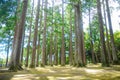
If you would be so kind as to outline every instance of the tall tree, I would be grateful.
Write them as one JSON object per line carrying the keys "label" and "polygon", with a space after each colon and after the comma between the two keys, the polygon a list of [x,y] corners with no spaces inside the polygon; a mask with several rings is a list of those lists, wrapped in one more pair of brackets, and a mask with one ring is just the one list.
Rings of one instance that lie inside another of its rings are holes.
{"label": "tall tree", "polygon": [[[77,20],[77,15],[76,12],[77,10],[76,10],[76,6],[74,10],[74,26],[75,26],[75,54],[74,54],[74,66],[76,66],[77,65],[77,61],[78,61],[78,53],[79,53],[79,48],[78,48],[79,47],[78,44],[80,43],[78,42],[77,23],[78,20]],[[80,61],[81,63],[82,61]],[[80,56],[79,56],[81,58]],[[80,59],[81,60],[81,59]]]}
{"label": "tall tree", "polygon": [[57,39],[57,34],[55,34],[54,41],[54,64],[57,65],[58,65],[58,46],[57,41],[58,37]]}
{"label": "tall tree", "polygon": [[35,22],[34,34],[33,43],[32,56],[30,67],[33,68],[35,67],[35,63],[36,53],[36,48],[37,50],[36,45],[37,40],[38,28],[38,24],[39,18],[40,6],[40,0],[38,0],[37,9],[36,17]]}
{"label": "tall tree", "polygon": [[42,11],[43,9],[43,0],[42,2],[41,8],[40,21],[39,29],[38,36],[38,41],[37,54],[36,66],[39,66],[39,60],[41,49],[40,42],[42,31],[41,32],[42,26],[43,13]]}
{"label": "tall tree", "polygon": [[101,5],[100,0],[97,0],[97,9],[99,22],[99,26],[100,34],[101,48],[101,56],[102,66],[109,66],[109,62],[108,62],[106,49],[105,40],[104,33],[103,22],[102,18]]}
{"label": "tall tree", "polygon": [[82,18],[82,14],[81,1],[78,1],[75,6],[76,16],[76,28],[77,30],[76,29],[77,33],[78,38],[77,36],[78,39],[76,43],[77,44],[78,54],[78,61],[77,66],[85,66],[86,62],[85,57],[85,51],[84,42],[84,38],[83,25]]}
{"label": "tall tree", "polygon": [[31,16],[29,29],[29,33],[28,40],[27,47],[26,60],[25,66],[28,67],[28,61],[29,63],[28,59],[29,61],[30,48],[31,35],[31,31],[33,19],[32,20],[33,16],[34,4],[34,0],[32,2],[32,6],[31,10],[32,8]]}
{"label": "tall tree", "polygon": [[113,64],[115,64],[119,61],[118,60],[115,47],[114,41],[114,37],[113,32],[111,19],[109,5],[108,0],[104,0],[106,1],[106,5],[107,11],[108,21],[110,33],[110,37],[112,49],[112,54],[113,60]]}
{"label": "tall tree", "polygon": [[72,65],[73,63],[73,54],[72,41],[72,18],[71,13],[72,15],[72,10],[70,10],[70,22],[69,20],[70,28],[70,36],[69,49],[69,64]]}
{"label": "tall tree", "polygon": [[111,55],[110,49],[109,36],[108,28],[106,27],[108,27],[107,24],[106,9],[105,4],[105,0],[102,0],[103,6],[104,19],[105,26],[106,34],[106,41],[107,39],[106,44],[107,49],[109,62],[111,63],[112,60]]}
{"label": "tall tree", "polygon": [[21,61],[21,65],[23,65],[23,59],[24,49],[24,45],[25,33],[25,27],[23,30],[22,41],[21,47],[21,51],[20,55],[21,53],[20,58],[21,58],[20,61]]}
{"label": "tall tree", "polygon": [[64,0],[62,0],[62,39],[61,52],[61,65],[64,66],[65,66],[65,60],[66,62],[65,53],[65,44],[64,31],[64,25],[65,27],[64,22]]}
{"label": "tall tree", "polygon": [[21,70],[20,59],[20,53],[21,49],[22,37],[24,27],[26,15],[27,10],[28,0],[23,0],[23,5],[22,14],[20,20],[21,18],[20,23],[17,29],[19,30],[17,30],[18,32],[17,33],[19,34],[15,35],[17,36],[13,38],[17,38],[15,40],[14,46],[12,50],[13,50],[13,53],[11,53],[15,56],[12,58],[11,64],[9,69],[12,70]]}
{"label": "tall tree", "polygon": [[53,26],[53,16],[54,18],[53,13],[54,9],[53,11],[54,5],[54,0],[52,0],[52,22],[51,20],[52,24],[50,36],[50,50],[49,59],[49,63],[52,67],[53,64],[52,59],[53,59],[52,54],[53,56],[53,29],[54,31]]}
{"label": "tall tree", "polygon": [[46,63],[46,33],[47,21],[47,0],[45,0],[44,13],[44,25],[43,34],[43,38],[42,51],[42,57],[41,66],[43,66],[44,67]]}
{"label": "tall tree", "polygon": [[[14,33],[14,37],[12,47],[13,48],[12,51],[11,55],[10,64],[12,63],[12,59],[16,56],[13,54],[15,49],[14,48],[15,43],[17,34],[18,34],[18,30],[20,30],[18,28],[20,20],[20,16],[19,18],[20,14],[18,11],[20,10],[20,1],[22,0],[18,0],[17,2],[17,6],[16,10],[15,15],[17,18],[15,20],[15,26]],[[17,17],[17,16],[18,16],[19,17]]]}
{"label": "tall tree", "polygon": [[10,30],[8,33],[9,37],[8,35],[8,44],[7,51],[6,64],[6,68],[8,65],[8,60],[9,54],[10,42],[10,38],[11,40],[10,35]]}
{"label": "tall tree", "polygon": [[92,28],[91,30],[92,27],[90,23],[91,21],[91,0],[90,0],[89,5],[89,23],[90,35],[90,44],[91,42],[90,46],[92,57],[92,61],[95,65],[96,61],[95,63],[95,57],[93,44],[92,33]]}

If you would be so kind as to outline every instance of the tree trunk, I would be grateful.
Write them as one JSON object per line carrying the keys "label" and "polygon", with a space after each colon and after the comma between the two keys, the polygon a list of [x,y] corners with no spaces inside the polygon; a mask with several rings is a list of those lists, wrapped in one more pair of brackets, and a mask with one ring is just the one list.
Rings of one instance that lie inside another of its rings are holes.
{"label": "tree trunk", "polygon": [[13,51],[13,55],[15,55],[15,56],[12,60],[11,65],[9,69],[12,70],[16,70],[14,71],[19,70],[21,70],[22,69],[20,63],[20,53],[21,49],[22,37],[24,27],[26,14],[27,10],[28,0],[23,0],[23,8],[20,22],[19,27],[16,29],[18,29],[17,32],[18,30],[16,37],[13,38],[17,38],[15,40]]}
{"label": "tree trunk", "polygon": [[24,48],[24,44],[25,32],[25,27],[23,30],[22,40],[21,49],[20,53],[21,52],[20,54],[22,55],[20,55],[21,59],[20,61],[22,62],[20,62],[22,66],[23,64],[23,56]]}
{"label": "tree trunk", "polygon": [[40,46],[40,37],[42,33],[41,28],[42,30],[42,19],[43,13],[42,15],[43,6],[43,2],[42,0],[41,13],[40,20],[40,24],[39,29],[40,27],[38,34],[38,42],[37,55],[36,65],[38,68],[39,64],[39,56],[41,52],[40,49],[41,51]]}
{"label": "tree trunk", "polygon": [[31,18],[33,18],[33,14],[34,4],[34,0],[33,0],[32,4],[32,8],[31,17],[29,30],[29,34],[27,46],[27,53],[26,58],[26,62],[25,66],[28,67],[28,62],[30,50],[30,46],[31,36],[31,31],[33,19]]}
{"label": "tree trunk", "polygon": [[55,34],[54,41],[54,50],[55,48],[54,52],[55,50],[54,55],[54,64],[57,65],[58,65],[58,52],[57,39],[57,34]]}
{"label": "tree trunk", "polygon": [[99,26],[100,34],[101,48],[101,57],[102,61],[101,59],[102,63],[102,66],[107,66],[108,68],[109,64],[107,57],[109,56],[107,56],[105,43],[104,32],[103,24],[102,17],[101,7],[100,0],[97,0],[97,9],[99,22]]}
{"label": "tree trunk", "polygon": [[106,13],[105,9],[106,11],[104,0],[103,1],[103,6],[104,18],[105,23],[106,35],[107,42],[106,43],[107,46],[105,47],[107,47],[108,57],[110,64],[112,60],[111,56],[110,47],[109,38],[107,26]]}
{"label": "tree trunk", "polygon": [[41,66],[43,66],[44,68],[46,61],[46,33],[47,21],[47,11],[46,12],[45,10],[47,10],[47,4],[47,0],[45,0],[45,7],[43,8],[45,8],[44,13],[44,26],[43,35],[43,39],[42,52],[42,57]]}
{"label": "tree trunk", "polygon": [[82,35],[81,40],[82,51],[81,54],[82,52],[82,57],[83,65],[81,66],[85,66],[86,64],[86,56],[85,52],[87,52],[85,50],[84,37],[83,25],[82,12],[82,5],[81,0],[80,1],[80,6],[79,4],[80,8],[80,19],[79,17],[80,21],[80,24],[79,22],[80,27],[81,37]]}
{"label": "tree trunk", "polygon": [[[36,67],[40,66],[39,65],[39,61],[40,49],[40,33],[38,36],[38,42],[37,53],[36,58],[37,56],[36,63]],[[40,31],[39,30],[39,32],[40,32]]]}
{"label": "tree trunk", "polygon": [[92,31],[91,20],[91,1],[89,4],[89,23],[90,35],[90,46],[92,57],[92,61],[95,65],[96,61],[95,63],[95,56],[94,51],[93,47],[94,49],[93,44],[92,35]]}
{"label": "tree trunk", "polygon": [[[74,61],[74,65],[75,67],[78,63],[77,64],[78,58],[78,48],[79,50],[78,45],[78,40],[77,27],[77,20],[78,22],[77,17],[77,13],[76,15],[77,10],[75,6],[74,14],[75,20],[74,18],[75,31],[75,48]],[[80,57],[80,56],[79,55],[79,57]]]}
{"label": "tree trunk", "polygon": [[35,63],[36,53],[36,44],[37,40],[38,28],[39,15],[40,7],[40,0],[38,0],[37,9],[36,18],[35,23],[34,34],[33,43],[32,56],[30,67],[30,68],[34,68],[35,67]]}
{"label": "tree trunk", "polygon": [[114,38],[112,26],[111,18],[110,13],[108,0],[104,0],[106,1],[106,5],[107,11],[108,21],[110,33],[110,37],[112,49],[112,51],[113,63],[114,64],[118,63],[118,59],[117,56],[114,42]]}
{"label": "tree trunk", "polygon": [[70,28],[70,36],[69,49],[69,64],[72,65],[73,59],[73,55],[72,42],[72,15],[71,17],[72,13],[71,15],[72,11],[71,9],[70,12],[70,22],[69,20]]}
{"label": "tree trunk", "polygon": [[[76,4],[75,8],[76,7],[75,11],[76,9],[76,21],[77,25],[76,23],[77,28],[78,42],[77,41],[78,45],[78,66],[77,64],[78,68],[80,66],[85,66],[86,62],[85,57],[85,52],[84,41],[83,28],[82,16],[81,5],[81,1],[80,1]],[[78,34],[79,34],[79,35],[78,36]]]}
{"label": "tree trunk", "polygon": [[65,44],[64,31],[64,0],[62,0],[62,25],[63,23],[62,28],[62,41],[61,54],[61,66],[65,66],[66,59],[65,56]]}
{"label": "tree trunk", "polygon": [[52,23],[50,36],[50,50],[49,59],[49,63],[52,67],[53,65],[53,61],[52,63],[53,55],[53,29],[54,31],[53,26],[53,10],[54,4],[54,0],[52,0]]}
{"label": "tree trunk", "polygon": [[[20,22],[18,18],[16,18],[15,21],[16,26],[15,27],[14,31],[14,35],[12,47],[13,48],[12,51],[10,61],[9,65],[10,64],[12,63],[12,59],[16,57],[15,56],[13,53],[14,51],[14,47],[16,39],[17,33],[19,29],[18,30],[19,22]],[[17,6],[15,14],[16,17],[20,16],[20,13],[18,13],[20,6],[20,0],[17,1]]]}
{"label": "tree trunk", "polygon": [[7,47],[7,51],[6,64],[6,68],[8,65],[8,58],[9,54],[10,42],[10,38],[11,40],[10,36],[10,32],[9,30],[8,37],[8,42]]}

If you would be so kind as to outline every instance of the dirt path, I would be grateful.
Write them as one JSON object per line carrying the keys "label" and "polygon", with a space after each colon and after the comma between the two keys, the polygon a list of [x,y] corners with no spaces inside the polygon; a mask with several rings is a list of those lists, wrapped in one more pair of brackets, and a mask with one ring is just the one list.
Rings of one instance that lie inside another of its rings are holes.
{"label": "dirt path", "polygon": [[26,69],[22,71],[14,72],[8,72],[0,73],[0,80],[120,80],[120,71],[115,70],[112,68],[107,68],[95,67],[81,68],[77,68],[68,66],[66,67],[61,67],[56,66],[52,67],[39,68],[33,69]]}

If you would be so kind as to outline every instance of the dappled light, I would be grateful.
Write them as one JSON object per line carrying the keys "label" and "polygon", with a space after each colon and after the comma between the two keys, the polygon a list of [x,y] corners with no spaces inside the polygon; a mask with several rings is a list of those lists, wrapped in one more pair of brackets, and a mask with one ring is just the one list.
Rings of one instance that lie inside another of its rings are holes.
{"label": "dappled light", "polygon": [[[90,67],[82,68],[80,68],[68,66],[63,67],[59,66],[54,66],[52,67],[48,66],[44,67],[46,68],[38,67],[34,69],[32,69],[28,68],[22,71],[14,72],[5,72],[3,77],[3,74],[0,74],[0,80],[2,79],[7,80],[85,80],[83,79],[88,80],[119,80],[120,76],[120,71],[114,70],[112,67],[108,68],[102,68],[100,69],[97,67],[97,69],[94,68],[95,67],[93,64],[93,68],[88,68]],[[99,65],[100,64],[96,65],[97,66],[99,66]],[[120,65],[119,68],[120,70]],[[7,75],[10,74],[12,75]]]}
{"label": "dappled light", "polygon": [[90,74],[96,74],[104,71],[102,70],[96,70],[86,69],[85,71]]}

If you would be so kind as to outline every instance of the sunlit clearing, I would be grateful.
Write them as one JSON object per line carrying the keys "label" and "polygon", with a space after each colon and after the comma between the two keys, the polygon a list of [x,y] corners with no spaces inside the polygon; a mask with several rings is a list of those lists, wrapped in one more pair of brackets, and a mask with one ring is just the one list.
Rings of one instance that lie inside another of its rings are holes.
{"label": "sunlit clearing", "polygon": [[12,79],[10,80],[30,80],[34,78],[34,80],[35,78],[36,80],[35,75],[31,74],[20,74],[18,75],[14,75]]}
{"label": "sunlit clearing", "polygon": [[86,72],[92,74],[94,74],[99,73],[104,71],[102,70],[97,70],[89,69],[85,69]]}

